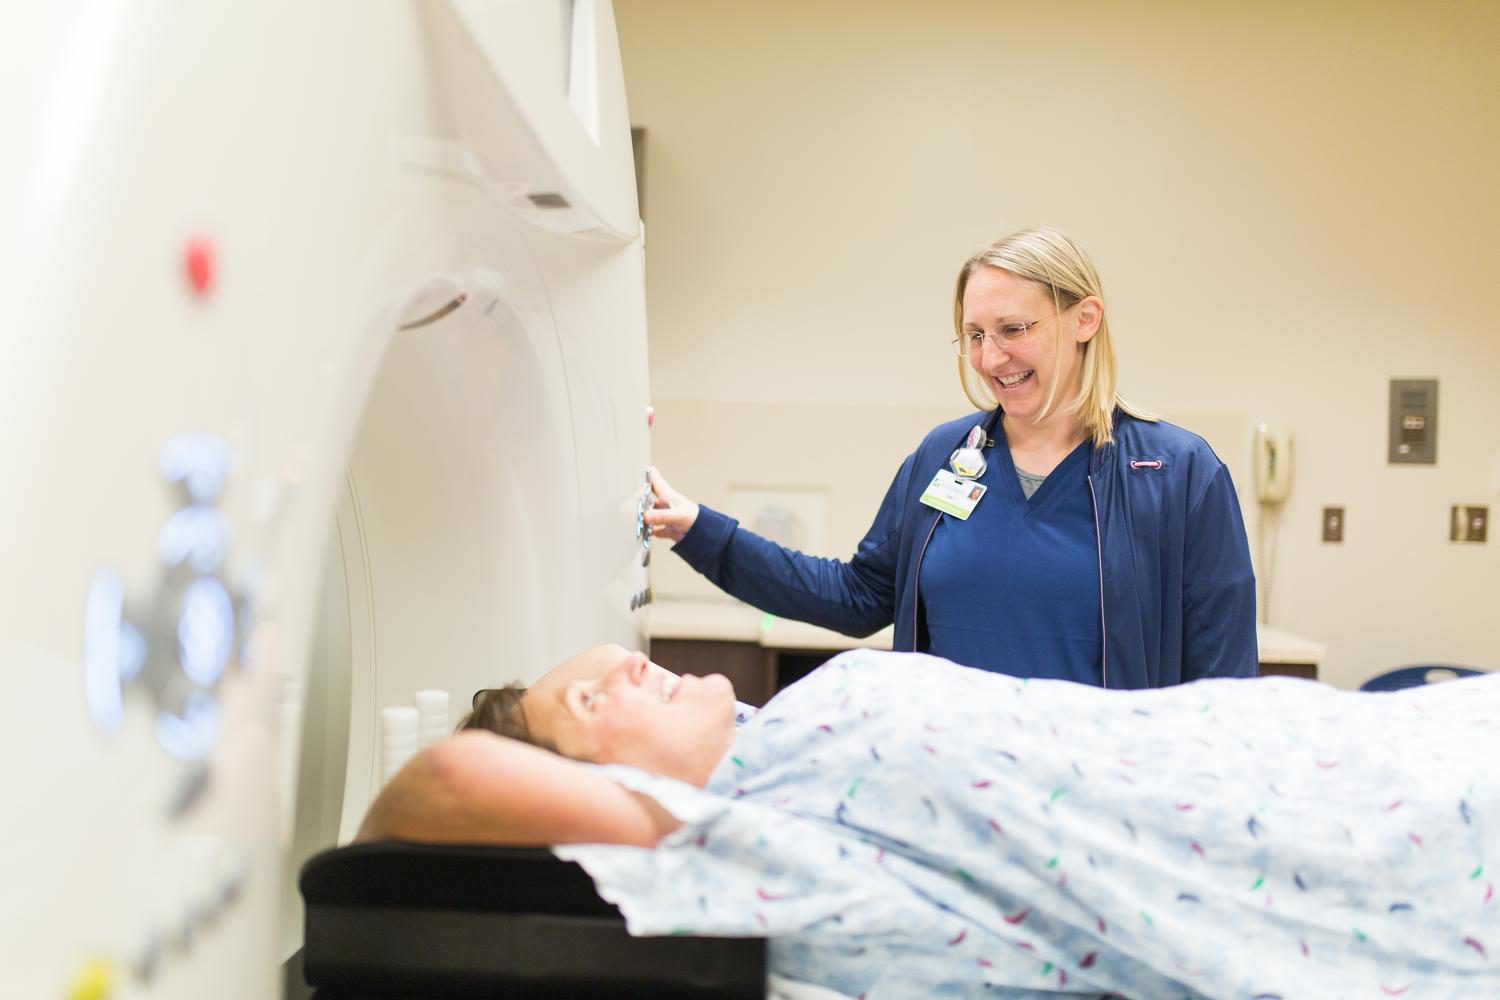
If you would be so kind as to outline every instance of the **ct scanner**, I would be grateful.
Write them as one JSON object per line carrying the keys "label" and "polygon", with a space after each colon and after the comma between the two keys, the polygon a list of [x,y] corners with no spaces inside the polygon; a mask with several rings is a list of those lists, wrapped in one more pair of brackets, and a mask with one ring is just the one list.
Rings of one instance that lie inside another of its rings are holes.
{"label": "ct scanner", "polygon": [[0,158],[0,284],[6,319],[0,339],[0,588],[0,662],[9,689],[0,784],[5,829],[0,868],[0,995],[33,998],[265,998],[280,994],[279,965],[299,944],[296,868],[311,851],[348,839],[381,779],[378,714],[428,688],[450,693],[456,717],[476,688],[523,678],[594,642],[642,643],[650,555],[638,521],[649,449],[642,236],[612,10],[606,0],[396,0],[235,4],[62,0],[13,10],[3,47],[5,151]]}

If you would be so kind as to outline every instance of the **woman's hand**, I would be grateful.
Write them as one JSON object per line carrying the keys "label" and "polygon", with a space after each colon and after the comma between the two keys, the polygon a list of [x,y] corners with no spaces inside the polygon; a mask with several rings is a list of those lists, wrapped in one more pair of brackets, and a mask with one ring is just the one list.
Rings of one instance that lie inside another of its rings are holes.
{"label": "woman's hand", "polygon": [[674,542],[679,542],[692,527],[699,513],[699,505],[677,491],[662,477],[656,468],[652,467],[650,471],[650,484],[655,497],[655,507],[645,513],[645,520],[655,537],[664,537]]}

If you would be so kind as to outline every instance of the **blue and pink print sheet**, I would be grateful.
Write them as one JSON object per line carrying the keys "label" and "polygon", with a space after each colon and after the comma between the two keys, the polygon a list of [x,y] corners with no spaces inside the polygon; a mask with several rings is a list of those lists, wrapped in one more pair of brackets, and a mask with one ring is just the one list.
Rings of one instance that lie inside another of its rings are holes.
{"label": "blue and pink print sheet", "polygon": [[601,769],[617,781],[654,797],[685,824],[654,849],[591,845],[555,849],[583,864],[637,934],[766,935],[774,972],[869,1000],[882,998],[1117,994],[1134,998],[1473,998],[1500,993],[1500,674],[1392,694],[1360,694],[1293,679],[1215,680],[1162,690],[1113,693],[1058,681],[1023,681],[922,656],[858,651],[834,659],[742,722],[731,751],[704,790],[620,766]]}

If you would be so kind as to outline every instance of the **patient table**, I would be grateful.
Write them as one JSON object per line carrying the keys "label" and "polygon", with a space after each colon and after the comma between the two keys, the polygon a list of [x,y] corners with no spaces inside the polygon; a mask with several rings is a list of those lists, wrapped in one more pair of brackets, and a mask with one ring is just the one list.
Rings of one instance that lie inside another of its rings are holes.
{"label": "patient table", "polygon": [[316,855],[303,867],[299,885],[306,904],[303,974],[320,1000],[460,998],[559,997],[761,998],[766,996],[766,942],[762,939],[683,937],[631,938],[617,909],[599,898],[588,875],[574,863],[561,861],[545,850],[374,843],[337,848]]}

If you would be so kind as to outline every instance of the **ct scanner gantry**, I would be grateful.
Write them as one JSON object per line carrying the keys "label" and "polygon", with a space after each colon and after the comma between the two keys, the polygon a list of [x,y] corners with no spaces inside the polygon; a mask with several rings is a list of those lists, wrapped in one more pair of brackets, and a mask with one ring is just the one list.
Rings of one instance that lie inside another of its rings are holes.
{"label": "ct scanner gantry", "polygon": [[641,523],[649,440],[642,240],[613,14],[607,0],[393,0],[234,4],[62,0],[13,11],[3,39],[5,147],[0,157],[0,282],[7,323],[0,337],[0,660],[12,710],[0,738],[6,849],[0,867],[0,994],[31,998],[268,998],[280,992],[278,965],[298,943],[293,874],[300,857],[349,836],[379,783],[378,713],[424,689],[446,690],[461,707],[476,688],[526,678],[593,642],[639,645],[646,626],[650,557]]}

